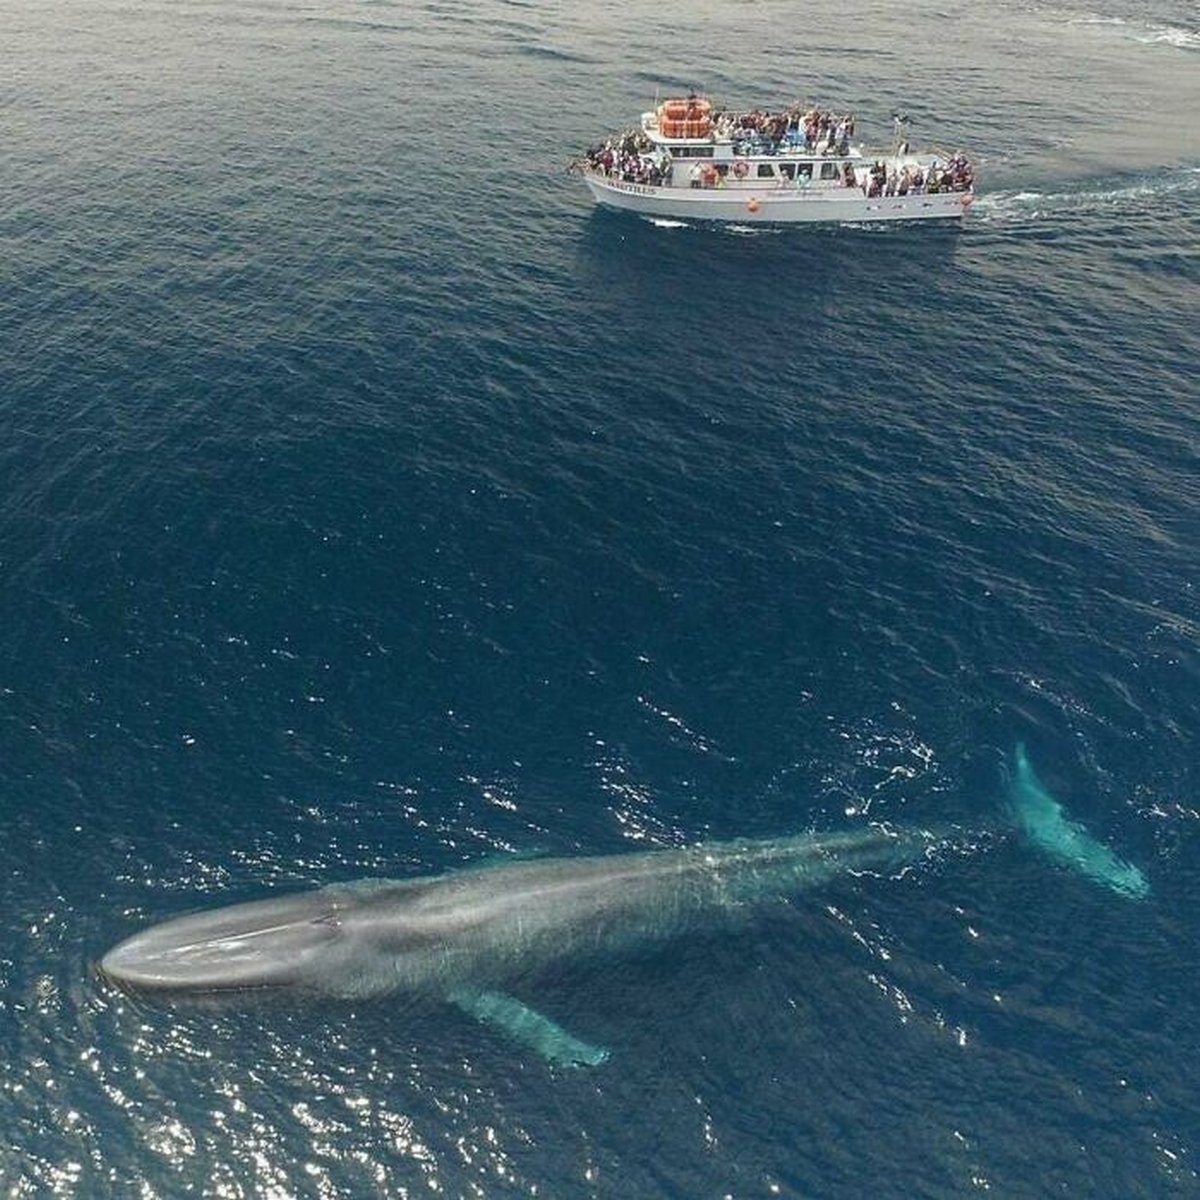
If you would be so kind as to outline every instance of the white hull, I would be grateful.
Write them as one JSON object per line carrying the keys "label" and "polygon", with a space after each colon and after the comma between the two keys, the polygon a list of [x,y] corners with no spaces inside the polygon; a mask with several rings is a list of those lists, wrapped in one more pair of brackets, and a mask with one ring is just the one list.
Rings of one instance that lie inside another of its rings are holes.
{"label": "white hull", "polygon": [[961,219],[975,198],[971,192],[951,192],[866,198],[859,188],[809,186],[805,188],[756,187],[742,182],[723,188],[687,188],[634,184],[585,172],[584,179],[595,200],[607,206],[665,219],[735,222],[739,224],[835,223],[938,219]]}

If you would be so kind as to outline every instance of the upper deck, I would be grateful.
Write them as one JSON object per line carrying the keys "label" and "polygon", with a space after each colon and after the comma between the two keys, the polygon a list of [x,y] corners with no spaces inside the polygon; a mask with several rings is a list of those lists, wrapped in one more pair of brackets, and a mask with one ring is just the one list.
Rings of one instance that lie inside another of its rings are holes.
{"label": "upper deck", "polygon": [[806,109],[798,104],[775,114],[758,109],[740,114],[726,109],[714,111],[708,99],[693,95],[684,100],[668,100],[641,114],[640,131],[652,144],[679,157],[711,157],[693,153],[707,147],[727,147],[739,155],[807,154],[811,156],[861,157],[861,153],[850,146],[855,122],[852,114],[839,116],[815,107]]}

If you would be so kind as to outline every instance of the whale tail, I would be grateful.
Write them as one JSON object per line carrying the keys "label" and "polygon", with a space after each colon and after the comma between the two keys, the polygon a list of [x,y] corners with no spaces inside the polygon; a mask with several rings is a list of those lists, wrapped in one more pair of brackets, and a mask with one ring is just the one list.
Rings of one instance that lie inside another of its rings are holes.
{"label": "whale tail", "polygon": [[1080,824],[1069,817],[1061,804],[1046,790],[1033,769],[1023,744],[1018,743],[1014,757],[1014,769],[1010,784],[1010,800],[1017,825],[1036,846],[1052,858],[1078,871],[1088,878],[1128,898],[1143,899],[1149,894],[1149,882],[1138,867],[1124,861]]}

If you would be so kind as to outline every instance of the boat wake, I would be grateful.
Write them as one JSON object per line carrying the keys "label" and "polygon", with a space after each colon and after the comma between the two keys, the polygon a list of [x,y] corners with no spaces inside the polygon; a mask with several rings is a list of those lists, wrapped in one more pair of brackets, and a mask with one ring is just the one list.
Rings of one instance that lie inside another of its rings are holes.
{"label": "boat wake", "polygon": [[1100,216],[1112,213],[1127,214],[1152,210],[1175,198],[1200,193],[1200,167],[1189,167],[1131,181],[1119,187],[1099,188],[1082,186],[1076,189],[1048,192],[1026,190],[985,194],[977,199],[971,215],[973,221],[1012,223],[1060,219],[1077,219],[1081,216]]}
{"label": "boat wake", "polygon": [[783,232],[782,227],[761,225],[754,226],[737,223],[728,223],[720,227],[722,233],[738,237],[755,236],[775,236]]}
{"label": "boat wake", "polygon": [[1070,24],[1082,26],[1098,26],[1118,31],[1128,39],[1147,45],[1166,45],[1185,50],[1200,50],[1200,30],[1192,30],[1170,25],[1145,25],[1129,22],[1120,17],[1094,15],[1072,18]]}
{"label": "boat wake", "polygon": [[782,227],[762,225],[754,226],[744,224],[707,221],[692,222],[664,217],[643,217],[646,223],[656,228],[669,230],[688,229],[710,229],[728,236],[743,237],[774,236],[784,231]]}
{"label": "boat wake", "polygon": [[1200,50],[1200,31],[1192,31],[1171,27],[1165,27],[1139,36],[1135,39],[1148,45],[1164,43],[1182,49]]}

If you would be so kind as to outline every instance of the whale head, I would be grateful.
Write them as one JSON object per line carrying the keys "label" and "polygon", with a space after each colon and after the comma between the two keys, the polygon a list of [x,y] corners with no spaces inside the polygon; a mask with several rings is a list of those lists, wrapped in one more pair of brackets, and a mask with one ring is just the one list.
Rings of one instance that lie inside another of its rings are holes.
{"label": "whale head", "polygon": [[246,903],[176,918],[134,934],[108,951],[97,965],[99,975],[122,990],[138,992],[202,993],[295,986],[303,983],[307,965],[338,939],[341,925],[338,902],[325,890]]}

